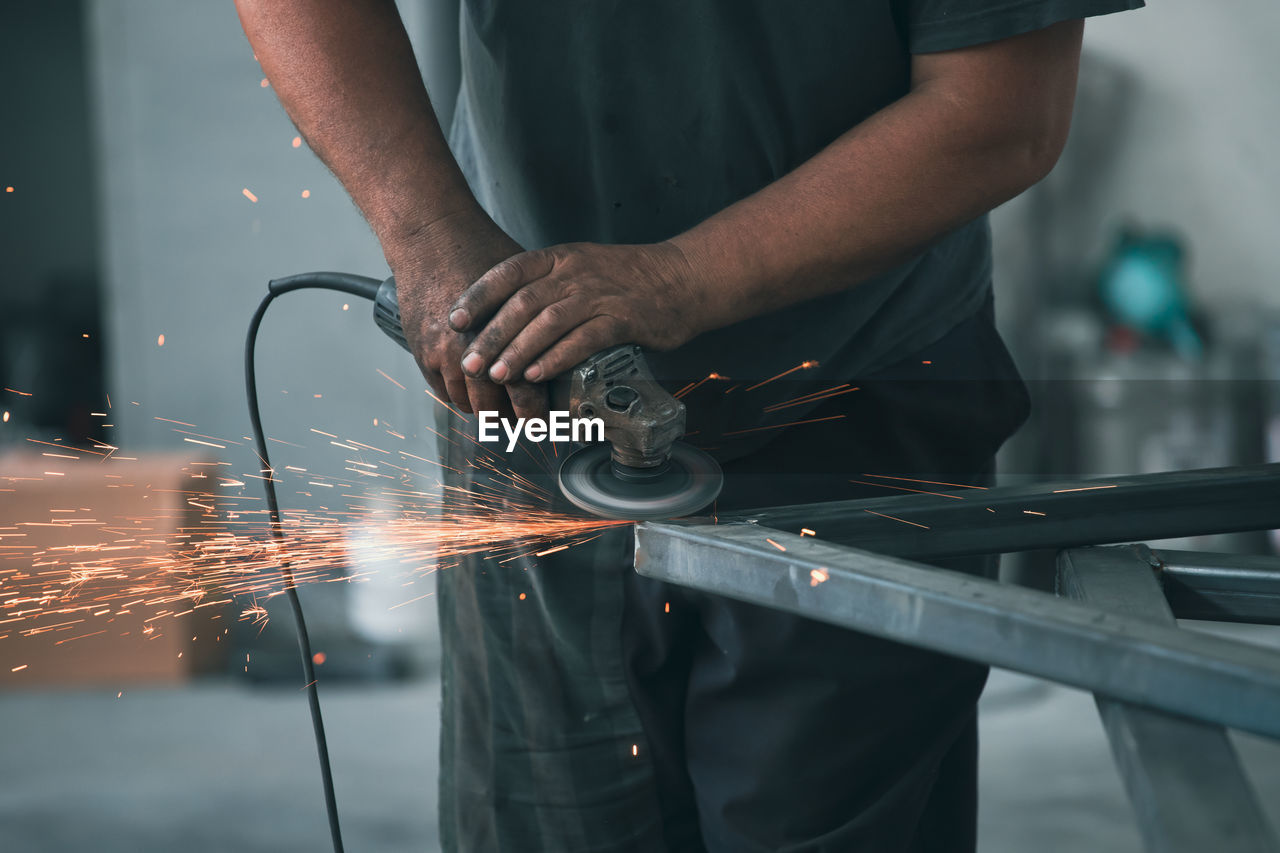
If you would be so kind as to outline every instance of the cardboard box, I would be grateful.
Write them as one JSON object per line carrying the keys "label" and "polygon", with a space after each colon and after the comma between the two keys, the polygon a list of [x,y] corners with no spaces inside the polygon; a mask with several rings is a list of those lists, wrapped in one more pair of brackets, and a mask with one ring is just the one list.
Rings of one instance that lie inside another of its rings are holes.
{"label": "cardboard box", "polygon": [[[177,552],[199,537],[204,510],[195,506],[209,481],[207,462],[176,454],[120,458],[40,444],[38,452],[0,454],[0,687],[67,685],[120,685],[185,681],[191,674],[218,668],[225,659],[233,610],[223,606],[192,607],[192,602],[180,598],[171,604],[155,602],[165,597],[165,569],[182,567]],[[180,573],[172,586],[181,595]]]}

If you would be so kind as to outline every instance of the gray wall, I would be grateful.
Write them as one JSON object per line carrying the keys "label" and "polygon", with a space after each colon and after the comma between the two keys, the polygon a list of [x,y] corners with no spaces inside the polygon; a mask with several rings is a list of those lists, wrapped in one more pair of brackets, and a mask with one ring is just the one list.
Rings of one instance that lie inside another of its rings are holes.
{"label": "gray wall", "polygon": [[[387,272],[379,247],[341,187],[306,147],[292,148],[295,131],[255,61],[231,2],[174,3],[169,0],[115,0],[93,3],[89,15],[90,66],[99,146],[107,323],[110,332],[109,387],[119,443],[131,451],[171,446],[199,452],[211,449],[185,443],[161,417],[194,423],[198,432],[242,442],[216,452],[242,472],[258,468],[245,440],[249,428],[242,387],[242,342],[247,324],[269,278],[324,268],[381,277]],[[310,427],[365,440],[391,441],[372,420],[406,431],[425,419],[429,403],[412,360],[383,337],[371,322],[369,304],[331,293],[300,293],[281,298],[268,313],[259,347],[260,385],[267,433],[301,445],[327,445]],[[406,3],[406,24],[420,36],[457,26],[448,16],[449,3]],[[274,464],[316,465],[305,452],[276,444]],[[432,56],[433,75],[448,74],[449,54],[421,51]],[[404,392],[377,374],[378,367],[410,389]],[[413,451],[430,457],[433,447],[422,438]],[[241,193],[246,187],[259,198],[254,204]]]}
{"label": "gray wall", "polygon": [[1275,281],[1280,262],[1280,158],[1275,157],[1280,131],[1280,55],[1273,46],[1280,29],[1280,5],[1271,0],[1235,0],[1231,3],[1208,3],[1201,0],[1151,0],[1146,9],[1090,20],[1072,136],[1058,168],[1038,187],[998,211],[994,219],[998,256],[997,276],[1005,328],[1016,336],[1027,316],[1045,296],[1066,292],[1083,293],[1117,223],[1127,219],[1145,226],[1170,226],[1183,232],[1190,240],[1192,285],[1196,298],[1211,308],[1253,301],[1280,307],[1280,290]]}
{"label": "gray wall", "polygon": [[[50,0],[40,3],[7,3],[0,6],[0,32],[6,33],[5,48],[0,53],[0,80],[4,88],[3,114],[6,127],[0,135],[0,231],[5,247],[0,285],[0,310],[37,301],[36,289],[57,277],[93,277],[97,272],[94,196],[86,108],[84,48],[80,36],[81,5],[73,0]],[[2,192],[13,185],[14,194]]]}

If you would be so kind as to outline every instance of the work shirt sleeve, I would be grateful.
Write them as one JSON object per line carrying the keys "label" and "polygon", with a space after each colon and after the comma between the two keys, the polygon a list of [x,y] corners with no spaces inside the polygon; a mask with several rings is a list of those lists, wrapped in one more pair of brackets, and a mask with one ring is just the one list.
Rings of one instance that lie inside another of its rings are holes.
{"label": "work shirt sleeve", "polygon": [[905,27],[908,46],[911,53],[916,54],[953,50],[1003,39],[1040,29],[1062,21],[1083,18],[1144,7],[1144,0],[904,0],[900,19]]}

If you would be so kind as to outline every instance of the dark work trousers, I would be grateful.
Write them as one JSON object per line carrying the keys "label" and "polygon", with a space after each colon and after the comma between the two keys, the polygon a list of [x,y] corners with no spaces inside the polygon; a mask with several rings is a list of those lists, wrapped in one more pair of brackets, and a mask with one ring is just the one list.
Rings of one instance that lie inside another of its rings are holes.
{"label": "dark work trousers", "polygon": [[[532,560],[470,559],[439,574],[444,653],[440,836],[447,851],[648,851],[736,853],[755,851],[942,851],[964,853],[975,846],[977,748],[976,707],[987,668],[780,612],[641,578],[630,568],[630,528],[618,528],[584,545]],[[717,511],[904,493],[875,483],[934,490],[946,488],[886,476],[985,486],[992,477],[994,452],[1028,414],[1025,390],[993,327],[989,307],[937,342],[884,371],[851,381],[860,390],[829,400],[804,418],[843,417],[785,429],[760,451],[728,463]],[[938,563],[946,568],[991,575],[995,561],[979,558]],[[463,441],[449,454],[450,466],[467,471]]]}

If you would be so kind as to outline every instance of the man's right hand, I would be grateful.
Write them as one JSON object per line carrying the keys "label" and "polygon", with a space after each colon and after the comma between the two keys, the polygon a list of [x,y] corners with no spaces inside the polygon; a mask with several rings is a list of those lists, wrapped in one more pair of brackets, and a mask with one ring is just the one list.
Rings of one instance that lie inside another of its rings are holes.
{"label": "man's right hand", "polygon": [[482,211],[467,211],[446,217],[417,232],[393,239],[384,239],[384,251],[395,276],[403,330],[420,370],[439,398],[468,414],[482,410],[498,411],[523,417],[544,417],[547,407],[546,384],[521,383],[497,384],[486,378],[465,376],[460,363],[472,335],[453,331],[448,324],[448,312],[460,294],[492,267],[523,249]]}

